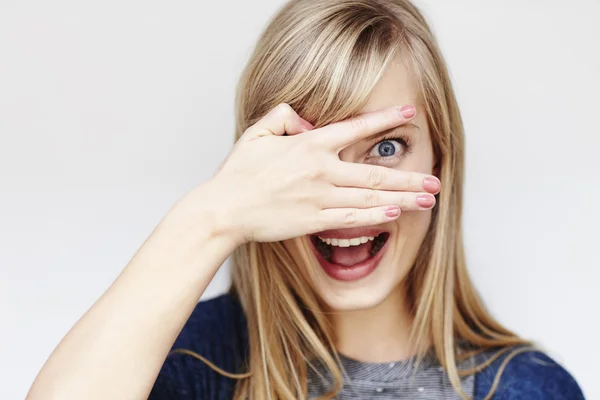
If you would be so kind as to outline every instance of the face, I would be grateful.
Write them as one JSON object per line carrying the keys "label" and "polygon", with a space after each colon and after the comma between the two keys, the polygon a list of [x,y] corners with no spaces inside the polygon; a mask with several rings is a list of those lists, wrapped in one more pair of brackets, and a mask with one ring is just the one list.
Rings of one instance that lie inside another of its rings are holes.
{"label": "face", "polygon": [[[307,269],[303,273],[323,302],[332,310],[356,310],[374,307],[394,295],[402,295],[402,281],[413,264],[431,221],[431,210],[423,211],[404,211],[395,221],[361,230],[332,233],[329,246],[313,234],[302,239],[311,246],[310,256],[314,258],[308,265],[298,259],[298,264]],[[433,174],[434,160],[429,130],[423,106],[417,103],[418,95],[414,82],[401,60],[395,59],[376,86],[362,112],[368,112],[399,105],[414,105],[417,110],[416,116],[411,122],[368,141],[357,142],[341,151],[340,157],[343,161],[376,165],[402,170]],[[349,247],[340,247],[341,241],[331,242],[336,236],[369,239],[366,243],[358,245],[356,241]],[[351,280],[332,272],[331,262]],[[357,272],[361,267],[363,272],[353,275],[349,271],[354,268]],[[350,269],[340,269],[341,264]],[[292,249],[292,257],[297,256]]]}

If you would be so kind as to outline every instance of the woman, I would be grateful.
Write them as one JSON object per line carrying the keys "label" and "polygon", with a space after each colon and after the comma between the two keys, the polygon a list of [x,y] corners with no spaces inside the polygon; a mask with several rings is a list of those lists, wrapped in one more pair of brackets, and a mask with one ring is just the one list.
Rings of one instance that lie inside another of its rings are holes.
{"label": "woman", "polygon": [[[562,367],[493,319],[483,306],[467,274],[461,232],[463,164],[463,132],[461,118],[445,64],[430,29],[419,11],[406,0],[301,0],[288,3],[265,30],[238,86],[236,146],[212,179],[191,191],[168,213],[115,282],[60,343],[34,382],[27,398],[128,399],[218,399],[375,398],[576,399],[584,398],[575,380]],[[233,253],[233,284],[228,294],[195,304],[220,266]]]}

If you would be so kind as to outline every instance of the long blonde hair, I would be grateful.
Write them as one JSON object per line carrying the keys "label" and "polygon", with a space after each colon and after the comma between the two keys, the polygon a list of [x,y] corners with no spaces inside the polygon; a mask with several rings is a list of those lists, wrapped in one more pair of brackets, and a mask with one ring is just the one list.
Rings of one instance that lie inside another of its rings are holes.
{"label": "long blonde hair", "polygon": [[[359,112],[390,60],[399,54],[406,62],[419,88],[421,101],[426,111],[435,156],[438,161],[437,172],[443,187],[433,212],[431,225],[405,283],[414,321],[412,336],[417,343],[430,343],[440,363],[446,370],[457,393],[466,398],[460,383],[460,376],[472,374],[486,367],[495,357],[469,370],[458,371],[457,341],[464,341],[476,349],[502,348],[497,355],[514,345],[528,343],[500,325],[485,309],[467,273],[462,238],[461,220],[464,146],[462,121],[446,65],[428,24],[418,9],[407,0],[298,0],[287,3],[272,20],[260,38],[239,82],[236,103],[236,141],[248,127],[279,103],[288,103],[301,116],[317,127],[355,115]],[[284,242],[264,243],[250,242],[238,248],[232,256],[232,285],[230,292],[239,298],[247,319],[249,342],[248,372],[237,382],[235,399],[294,399],[307,397],[307,374],[313,360],[321,361],[332,373],[336,383],[327,397],[333,397],[343,386],[331,328],[321,310],[322,305],[301,272],[302,266],[291,256],[290,247],[294,245],[304,264],[314,262],[305,237]],[[499,373],[488,397],[492,395],[498,383]]]}

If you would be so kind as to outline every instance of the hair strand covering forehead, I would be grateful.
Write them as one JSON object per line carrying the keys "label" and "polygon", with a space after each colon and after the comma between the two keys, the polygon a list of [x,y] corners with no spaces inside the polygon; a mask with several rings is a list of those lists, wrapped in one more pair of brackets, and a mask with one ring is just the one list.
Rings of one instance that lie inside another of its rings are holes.
{"label": "hair strand covering forehead", "polygon": [[284,102],[290,104],[297,113],[317,127],[355,115],[365,104],[371,91],[402,44],[402,28],[397,20],[382,7],[369,1],[331,1],[315,2],[301,0],[287,5],[273,20],[258,45],[246,71],[245,86],[241,84],[239,95],[247,126],[255,122],[276,105]]}

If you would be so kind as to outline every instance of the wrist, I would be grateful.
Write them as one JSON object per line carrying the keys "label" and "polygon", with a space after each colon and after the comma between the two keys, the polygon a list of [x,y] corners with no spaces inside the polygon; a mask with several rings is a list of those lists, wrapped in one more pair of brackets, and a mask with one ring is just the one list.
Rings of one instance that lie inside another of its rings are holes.
{"label": "wrist", "polygon": [[212,179],[193,189],[178,202],[167,215],[166,222],[185,235],[199,236],[198,240],[220,241],[233,251],[237,247],[246,241],[235,224],[235,213],[231,201],[233,194],[224,193],[219,187],[218,183]]}

